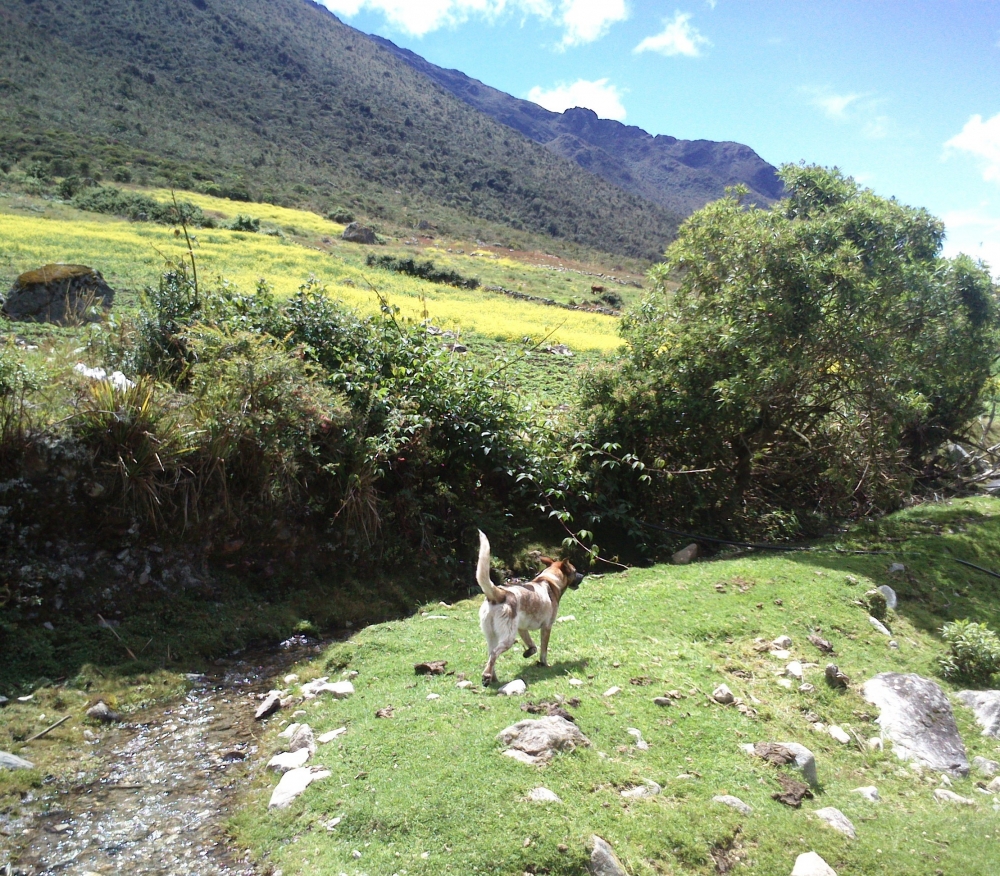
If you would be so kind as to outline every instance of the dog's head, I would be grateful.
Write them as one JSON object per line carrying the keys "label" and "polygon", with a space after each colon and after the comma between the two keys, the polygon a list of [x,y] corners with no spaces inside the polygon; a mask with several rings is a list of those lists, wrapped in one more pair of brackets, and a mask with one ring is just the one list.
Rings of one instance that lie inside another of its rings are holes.
{"label": "dog's head", "polygon": [[561,577],[563,581],[563,589],[569,588],[578,589],[584,577],[583,573],[579,572],[569,560],[563,560],[557,561],[543,555],[539,560],[546,565],[548,569],[556,571]]}

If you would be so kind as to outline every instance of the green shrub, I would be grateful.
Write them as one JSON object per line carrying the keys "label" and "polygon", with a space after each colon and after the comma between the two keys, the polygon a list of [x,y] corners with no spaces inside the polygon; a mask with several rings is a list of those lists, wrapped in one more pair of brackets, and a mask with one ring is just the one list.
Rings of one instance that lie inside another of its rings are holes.
{"label": "green shrub", "polygon": [[456,272],[436,268],[432,261],[417,262],[411,258],[402,258],[398,259],[391,256],[380,256],[370,253],[365,261],[367,265],[421,278],[431,282],[469,289],[477,289],[481,282],[475,278],[467,278]]}
{"label": "green shrub", "polygon": [[86,211],[119,216],[134,221],[144,221],[172,225],[179,224],[182,219],[189,225],[203,225],[206,217],[201,209],[187,202],[179,201],[176,206],[172,203],[166,204],[139,193],[129,192],[110,186],[97,186],[76,194],[72,199],[71,204],[78,209]]}
{"label": "green shrub", "polygon": [[253,233],[258,233],[260,230],[260,220],[252,217],[240,214],[225,227],[230,230]]}
{"label": "green shrub", "polygon": [[951,681],[988,685],[992,676],[1000,670],[1000,640],[994,632],[984,625],[967,620],[958,620],[945,624],[941,629],[941,633],[949,648],[948,653],[938,658],[941,675]]}
{"label": "green shrub", "polygon": [[338,208],[331,211],[327,214],[327,219],[337,223],[345,225],[355,221],[355,215],[350,211],[342,208]]}

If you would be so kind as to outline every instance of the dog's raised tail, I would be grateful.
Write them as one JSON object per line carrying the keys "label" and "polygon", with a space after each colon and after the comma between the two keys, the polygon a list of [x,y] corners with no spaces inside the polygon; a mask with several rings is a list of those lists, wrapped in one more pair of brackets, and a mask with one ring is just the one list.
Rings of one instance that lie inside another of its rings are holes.
{"label": "dog's raised tail", "polygon": [[477,582],[483,591],[488,601],[493,603],[502,601],[500,595],[490,579],[490,563],[491,551],[490,544],[485,534],[479,530],[480,545],[476,576]]}

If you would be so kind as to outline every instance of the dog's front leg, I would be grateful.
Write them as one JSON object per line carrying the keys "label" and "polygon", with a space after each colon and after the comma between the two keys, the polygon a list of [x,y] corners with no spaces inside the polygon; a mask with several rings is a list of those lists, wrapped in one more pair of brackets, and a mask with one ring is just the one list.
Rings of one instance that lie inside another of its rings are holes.
{"label": "dog's front leg", "polygon": [[528,631],[526,630],[520,630],[520,636],[526,647],[526,649],[523,653],[523,658],[529,658],[537,653],[537,649]]}
{"label": "dog's front leg", "polygon": [[551,631],[551,626],[543,626],[540,631],[541,646],[541,650],[538,663],[543,666],[547,666],[547,653],[549,638]]}

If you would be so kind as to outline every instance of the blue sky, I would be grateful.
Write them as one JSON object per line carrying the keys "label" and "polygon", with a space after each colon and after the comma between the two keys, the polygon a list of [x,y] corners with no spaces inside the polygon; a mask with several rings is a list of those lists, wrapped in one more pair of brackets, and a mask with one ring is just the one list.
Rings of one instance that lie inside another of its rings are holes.
{"label": "blue sky", "polygon": [[578,104],[654,133],[689,139],[732,140],[748,144],[772,164],[803,160],[839,167],[879,193],[927,209],[947,222],[949,255],[960,250],[985,259],[1000,275],[1000,4],[992,0],[702,0],[681,3],[646,0],[322,0],[340,19],[366,32],[380,34],[441,66],[456,68],[499,89],[558,110]]}

